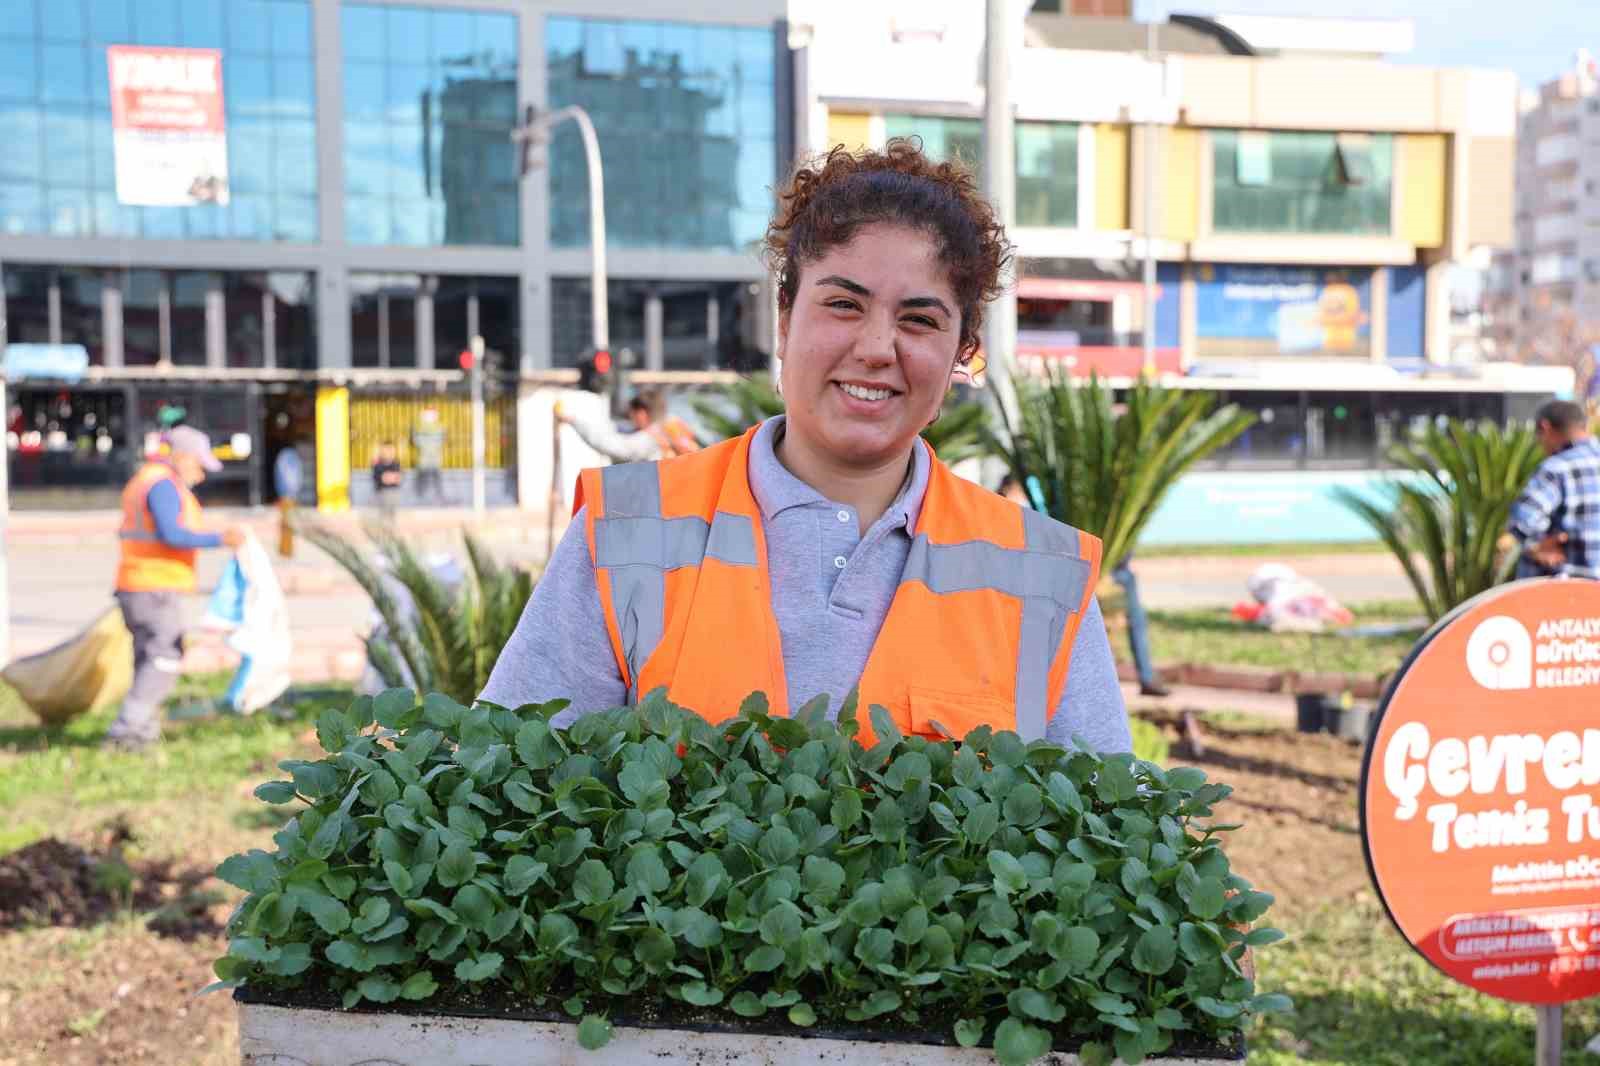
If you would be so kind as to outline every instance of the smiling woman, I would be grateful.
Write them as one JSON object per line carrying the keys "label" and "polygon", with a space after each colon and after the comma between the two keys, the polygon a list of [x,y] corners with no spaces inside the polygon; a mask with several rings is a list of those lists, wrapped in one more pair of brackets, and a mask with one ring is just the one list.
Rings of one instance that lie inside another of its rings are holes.
{"label": "smiling woman", "polygon": [[780,716],[822,700],[831,718],[847,700],[884,708],[904,734],[961,737],[981,725],[1111,752],[1130,748],[1126,716],[1094,590],[1100,567],[1100,541],[954,476],[917,437],[935,418],[954,375],[975,356],[985,303],[998,293],[1011,245],[966,169],[930,161],[913,141],[892,141],[883,151],[835,151],[800,166],[787,186],[765,242],[779,291],[781,379],[787,411],[731,441],[679,459],[584,472],[578,516],[551,561],[481,697],[506,707],[570,697],[566,720],[666,689],[672,701],[718,721],[759,691]]}

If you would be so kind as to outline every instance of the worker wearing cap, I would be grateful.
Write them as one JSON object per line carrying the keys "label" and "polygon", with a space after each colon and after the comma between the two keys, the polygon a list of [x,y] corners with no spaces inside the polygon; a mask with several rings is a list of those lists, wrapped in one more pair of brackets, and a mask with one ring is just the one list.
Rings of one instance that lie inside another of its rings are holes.
{"label": "worker wearing cap", "polygon": [[207,435],[188,425],[172,427],[166,436],[167,454],[146,463],[129,482],[122,495],[121,554],[116,579],[116,597],[133,640],[134,674],[131,688],[106,737],[106,746],[130,750],[143,748],[160,739],[160,708],[177,681],[182,655],[182,595],[196,588],[195,558],[199,549],[241,545],[246,535],[238,526],[219,533],[205,531],[201,506],[191,489],[220,468]]}

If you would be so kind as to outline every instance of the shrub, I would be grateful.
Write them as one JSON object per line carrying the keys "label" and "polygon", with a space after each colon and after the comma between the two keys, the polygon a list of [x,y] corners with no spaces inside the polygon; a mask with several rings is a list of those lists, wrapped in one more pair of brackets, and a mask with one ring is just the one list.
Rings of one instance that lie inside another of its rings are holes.
{"label": "shrub", "polygon": [[851,1025],[914,1033],[950,1026],[962,1045],[989,1038],[1001,1063],[1028,1063],[1057,1043],[1083,1042],[1086,1061],[1138,1060],[1173,1044],[1233,1040],[1251,1013],[1284,1007],[1283,996],[1258,996],[1239,963],[1247,947],[1279,939],[1277,930],[1235,928],[1258,919],[1272,900],[1229,871],[1211,809],[1231,791],[1195,769],[1165,770],[1127,755],[1102,757],[979,728],[958,745],[902,736],[880,708],[871,713],[879,744],[861,747],[852,705],[830,724],[821,699],[790,718],[768,717],[764,698],[751,696],[736,719],[714,726],[652,694],[641,707],[584,716],[564,731],[549,724],[564,701],[515,711],[392,690],[318,719],[325,760],[282,762],[290,777],[255,790],[269,804],[307,804],[274,838],[277,850],[230,857],[218,875],[249,893],[229,921],[230,950],[215,966],[223,983],[282,988],[310,985],[339,992],[346,1006],[407,1000],[541,1007],[583,1017],[579,1039],[598,1047],[610,1034],[609,1013],[646,1009],[659,1018],[699,1021],[730,1016],[798,1027]]}
{"label": "shrub", "polygon": [[1509,578],[1516,564],[1518,552],[1501,552],[1496,543],[1508,524],[1513,503],[1535,473],[1543,457],[1532,429],[1522,425],[1503,429],[1490,422],[1472,423],[1452,419],[1443,427],[1433,423],[1407,441],[1390,447],[1387,459],[1410,479],[1391,479],[1376,500],[1345,487],[1333,490],[1334,497],[1360,517],[1396,556],[1431,622],[1437,621],[1459,605]]}
{"label": "shrub", "polygon": [[334,559],[366,592],[384,623],[380,631],[363,638],[370,664],[385,684],[436,690],[457,700],[470,701],[483,689],[497,659],[517,626],[534,584],[533,574],[514,566],[502,566],[469,531],[462,534],[470,569],[465,581],[455,588],[440,579],[404,540],[382,525],[368,525],[366,532],[377,552],[378,566],[338,532],[310,521],[300,527],[307,539]]}
{"label": "shrub", "polygon": [[1053,370],[1045,381],[1018,378],[1018,425],[1006,425],[1005,438],[988,428],[983,431],[988,448],[1004,458],[1012,474],[1023,484],[1037,477],[1046,514],[1099,537],[1107,570],[1126,559],[1171,486],[1195,464],[1230,444],[1253,423],[1255,417],[1232,403],[1218,407],[1213,396],[1203,392],[1164,388],[1141,381],[1126,390],[1119,404],[1108,386],[1095,375],[1086,380],[1072,379],[1064,371]]}

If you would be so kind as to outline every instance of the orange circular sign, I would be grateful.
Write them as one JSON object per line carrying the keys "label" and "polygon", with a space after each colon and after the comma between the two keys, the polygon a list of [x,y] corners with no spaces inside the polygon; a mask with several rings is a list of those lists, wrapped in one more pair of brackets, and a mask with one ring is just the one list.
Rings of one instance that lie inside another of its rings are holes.
{"label": "orange circular sign", "polygon": [[1380,897],[1399,930],[1416,949],[1447,975],[1484,993],[1519,1002],[1555,1004],[1600,994],[1600,581],[1540,579],[1499,587],[1462,606],[1424,635],[1386,692],[1361,771],[1361,818],[1367,863]]}

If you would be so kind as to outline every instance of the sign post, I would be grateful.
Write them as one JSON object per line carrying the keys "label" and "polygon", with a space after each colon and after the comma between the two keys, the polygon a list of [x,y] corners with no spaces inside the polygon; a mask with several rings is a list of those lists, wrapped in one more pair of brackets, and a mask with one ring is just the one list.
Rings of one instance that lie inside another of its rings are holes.
{"label": "sign post", "polygon": [[485,350],[485,341],[481,335],[475,335],[471,338],[469,352],[470,358],[469,375],[471,402],[472,503],[475,515],[483,515],[486,504],[485,461],[486,444],[483,381],[483,365]]}
{"label": "sign post", "polygon": [[1538,1007],[1538,1064],[1560,1063],[1561,1004],[1600,994],[1600,716],[1600,581],[1542,579],[1501,586],[1468,602],[1430,630],[1413,651],[1384,697],[1361,773],[1361,822],[1368,869],[1388,914],[1411,945],[1446,975],[1485,994]]}

